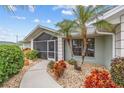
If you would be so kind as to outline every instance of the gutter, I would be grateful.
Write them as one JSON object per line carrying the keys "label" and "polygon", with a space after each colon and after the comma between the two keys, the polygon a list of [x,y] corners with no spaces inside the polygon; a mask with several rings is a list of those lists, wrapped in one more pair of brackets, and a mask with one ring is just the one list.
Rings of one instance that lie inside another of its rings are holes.
{"label": "gutter", "polygon": [[[124,6],[122,5],[118,5],[120,6],[115,7],[112,9],[106,12],[101,16],[98,16],[98,19],[101,19],[99,20],[104,19],[105,20],[109,18],[113,15],[118,13],[120,11],[124,10]],[[89,26],[97,21],[96,19],[95,19],[90,22],[86,24]]]}
{"label": "gutter", "polygon": [[112,37],[112,58],[115,58],[115,34],[114,33],[106,32],[99,32],[97,29],[96,32],[97,34],[106,35],[111,35]]}

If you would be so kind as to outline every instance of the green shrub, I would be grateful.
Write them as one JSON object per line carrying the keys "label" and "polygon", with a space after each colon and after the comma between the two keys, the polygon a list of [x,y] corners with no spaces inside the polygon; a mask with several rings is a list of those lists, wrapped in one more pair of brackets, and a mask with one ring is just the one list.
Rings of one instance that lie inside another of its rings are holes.
{"label": "green shrub", "polygon": [[24,58],[23,53],[19,47],[15,45],[0,45],[0,83],[1,83],[8,79],[15,74],[16,74],[22,69],[24,62]]}
{"label": "green shrub", "polygon": [[26,51],[25,56],[26,58],[32,60],[34,60],[38,58],[38,51],[34,50],[31,50],[27,52]]}
{"label": "green shrub", "polygon": [[68,63],[72,65],[74,65],[78,62],[74,59],[70,59],[69,61],[68,59]]}
{"label": "green shrub", "polygon": [[51,69],[53,69],[53,67],[55,63],[56,62],[51,60],[48,64],[47,67]]}
{"label": "green shrub", "polygon": [[122,86],[124,87],[124,58],[120,57],[122,58],[116,58],[112,60],[111,67],[111,71],[110,69],[111,75],[113,80],[117,85]]}

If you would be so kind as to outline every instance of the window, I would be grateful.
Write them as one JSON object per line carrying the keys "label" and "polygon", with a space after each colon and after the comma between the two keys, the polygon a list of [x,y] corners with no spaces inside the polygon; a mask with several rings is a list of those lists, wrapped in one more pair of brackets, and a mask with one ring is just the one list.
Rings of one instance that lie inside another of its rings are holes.
{"label": "window", "polygon": [[[72,48],[74,55],[79,56],[81,56],[82,46],[82,40],[80,39],[73,39],[72,42]],[[89,38],[88,41],[87,49],[86,54],[86,56],[93,57],[94,57],[95,49],[94,45],[95,41],[94,43],[94,38]]]}
{"label": "window", "polygon": [[82,48],[81,44],[82,44],[80,39],[75,39],[73,40],[72,41],[72,46],[74,55],[79,56],[81,55],[81,46]]}
{"label": "window", "polygon": [[95,47],[94,42],[95,44],[95,39],[93,38],[89,38],[88,41],[87,49],[86,56],[93,57],[94,57],[95,51]]}

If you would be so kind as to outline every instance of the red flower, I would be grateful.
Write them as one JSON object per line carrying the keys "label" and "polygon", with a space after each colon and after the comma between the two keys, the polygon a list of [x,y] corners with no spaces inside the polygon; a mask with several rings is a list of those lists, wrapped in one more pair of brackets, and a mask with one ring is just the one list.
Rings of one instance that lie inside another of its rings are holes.
{"label": "red flower", "polygon": [[62,76],[66,67],[66,62],[65,64],[64,60],[62,60],[58,61],[58,62],[54,64],[53,70],[54,74],[56,76],[56,80],[57,79]]}
{"label": "red flower", "polygon": [[94,70],[90,73],[92,74],[87,77],[86,78],[86,79],[84,83],[85,87],[88,88],[116,88],[117,87],[113,81],[112,81],[110,76],[108,72],[104,70],[100,71],[101,70],[95,70],[97,69]]}

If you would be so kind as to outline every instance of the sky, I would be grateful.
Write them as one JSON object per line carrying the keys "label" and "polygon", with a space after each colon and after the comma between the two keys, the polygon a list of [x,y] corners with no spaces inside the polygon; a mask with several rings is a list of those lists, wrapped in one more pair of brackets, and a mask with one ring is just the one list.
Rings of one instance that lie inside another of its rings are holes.
{"label": "sky", "polygon": [[15,12],[14,13],[9,11],[4,7],[6,6],[0,6],[0,41],[7,41],[16,42],[16,37],[18,34],[18,41],[23,40],[24,37],[30,33],[33,29],[34,28],[39,24],[53,29],[57,29],[58,28],[54,25],[58,22],[62,21],[64,19],[69,19],[73,20],[75,17],[72,12],[72,8],[76,7],[74,6],[66,6],[58,5],[60,6],[45,5],[36,6],[35,7],[31,6],[26,6],[24,7],[20,6],[12,7],[11,5],[11,9]]}

